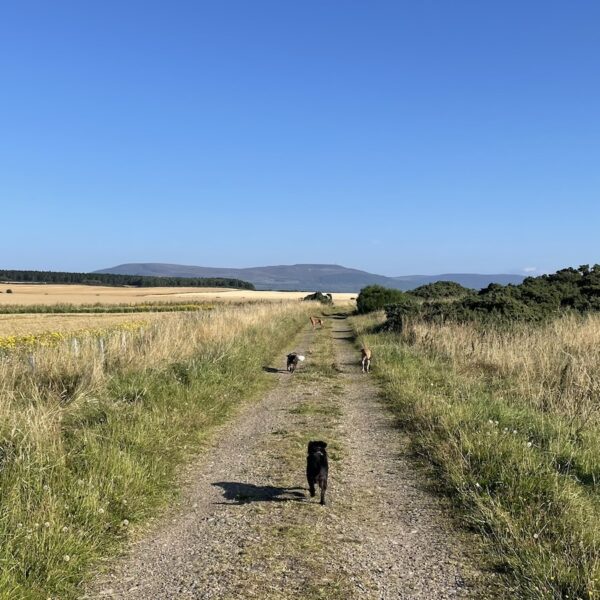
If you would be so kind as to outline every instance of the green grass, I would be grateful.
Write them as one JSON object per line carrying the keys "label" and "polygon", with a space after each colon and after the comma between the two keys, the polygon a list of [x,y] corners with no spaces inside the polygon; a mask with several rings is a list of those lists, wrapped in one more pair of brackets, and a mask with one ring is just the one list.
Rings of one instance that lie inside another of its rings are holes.
{"label": "green grass", "polygon": [[303,402],[298,405],[289,411],[291,414],[308,415],[324,415],[339,416],[341,413],[339,407],[321,403],[311,402]]}
{"label": "green grass", "polygon": [[0,314],[89,314],[122,313],[165,312],[185,312],[199,310],[212,310],[215,305],[204,302],[198,302],[194,303],[189,301],[181,303],[159,303],[105,304],[98,303],[94,304],[63,304],[41,305],[4,305],[0,306]]}
{"label": "green grass", "polygon": [[[46,400],[43,406],[35,405],[35,423],[29,423],[27,430],[8,430],[0,425],[0,599],[76,598],[78,586],[98,561],[117,552],[131,533],[176,494],[177,466],[189,459],[205,444],[215,426],[230,417],[241,401],[254,397],[273,381],[260,368],[305,324],[306,316],[299,311],[295,316],[281,317],[276,324],[252,326],[217,356],[207,346],[187,360],[159,368],[117,373],[102,387],[91,394],[78,397],[66,405]],[[37,400],[22,398],[23,412]]]}
{"label": "green grass", "polygon": [[414,451],[434,465],[438,477],[460,509],[464,521],[479,530],[489,542],[488,547],[499,569],[507,573],[507,596],[535,599],[594,598],[600,596],[600,498],[598,494],[600,459],[600,431],[597,424],[568,419],[558,413],[544,412],[515,395],[510,381],[481,370],[460,373],[441,357],[432,356],[418,347],[406,344],[396,335],[387,333],[367,334],[375,319],[353,318],[356,331],[365,336],[374,353],[373,372],[381,380],[388,404],[398,417],[399,426],[409,431]]}

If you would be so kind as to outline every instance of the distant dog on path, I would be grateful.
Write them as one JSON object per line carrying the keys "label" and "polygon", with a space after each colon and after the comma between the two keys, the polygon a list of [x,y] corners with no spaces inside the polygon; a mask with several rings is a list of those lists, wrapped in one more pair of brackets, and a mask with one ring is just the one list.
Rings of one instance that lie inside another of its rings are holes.
{"label": "distant dog on path", "polygon": [[320,504],[325,506],[325,495],[327,487],[328,473],[328,460],[326,448],[328,443],[321,441],[311,441],[308,443],[307,466],[307,479],[311,498],[315,496],[315,485],[319,486],[321,492],[320,499]]}
{"label": "distant dog on path", "polygon": [[305,356],[295,353],[291,353],[287,355],[287,369],[290,373],[294,372],[299,362],[305,361]]}
{"label": "distant dog on path", "polygon": [[310,321],[312,325],[313,329],[315,329],[317,324],[323,327],[323,322],[321,318],[310,316]]}
{"label": "distant dog on path", "polygon": [[361,350],[361,358],[362,372],[370,372],[370,366],[371,362],[372,354],[371,350],[365,345]]}

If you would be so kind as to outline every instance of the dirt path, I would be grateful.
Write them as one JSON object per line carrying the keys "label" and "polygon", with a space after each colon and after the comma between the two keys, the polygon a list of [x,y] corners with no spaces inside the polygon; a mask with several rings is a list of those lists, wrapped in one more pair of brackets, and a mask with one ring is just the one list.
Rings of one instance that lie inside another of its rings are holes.
{"label": "dirt path", "polygon": [[[377,389],[371,377],[362,374],[347,320],[333,317],[324,330],[307,331],[297,340],[296,349],[306,353],[307,359],[294,376],[279,372],[277,385],[260,403],[246,406],[235,420],[221,430],[207,454],[187,470],[181,504],[172,510],[151,533],[131,548],[130,552],[88,590],[85,598],[167,599],[180,598],[219,599],[397,599],[495,598],[484,583],[487,579],[473,567],[463,539],[452,529],[437,500],[426,492],[405,453],[403,439],[377,397]],[[304,473],[306,443],[310,439],[325,439],[330,445],[330,492],[326,508],[308,498]]]}

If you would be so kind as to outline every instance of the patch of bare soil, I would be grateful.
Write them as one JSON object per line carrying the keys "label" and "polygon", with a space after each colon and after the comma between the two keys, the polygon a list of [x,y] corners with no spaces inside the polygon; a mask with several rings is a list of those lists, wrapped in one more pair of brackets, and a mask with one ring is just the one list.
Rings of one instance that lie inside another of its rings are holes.
{"label": "patch of bare soil", "polygon": [[[283,372],[272,373],[279,380],[275,388],[259,402],[245,406],[235,420],[220,430],[209,450],[185,471],[182,501],[87,590],[84,598],[164,599],[183,598],[206,599],[408,599],[495,598],[488,576],[480,572],[462,534],[455,531],[436,498],[423,489],[423,478],[406,455],[405,441],[378,397],[378,389],[370,376],[361,374],[359,358],[347,320],[333,317],[324,329],[306,331],[293,348],[308,357],[294,375]],[[309,497],[304,476],[306,445],[309,439],[327,440],[330,459],[330,488],[325,508]]]}

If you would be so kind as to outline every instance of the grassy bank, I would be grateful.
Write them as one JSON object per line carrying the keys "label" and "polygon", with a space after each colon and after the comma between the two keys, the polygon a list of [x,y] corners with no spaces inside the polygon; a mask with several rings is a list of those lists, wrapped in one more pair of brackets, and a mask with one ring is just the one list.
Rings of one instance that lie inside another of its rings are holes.
{"label": "grassy bank", "polygon": [[598,414],[600,318],[563,318],[543,326],[525,326],[481,329],[470,325],[436,325],[415,323],[402,334],[369,333],[382,316],[355,317],[354,327],[374,351],[374,373],[382,380],[387,400],[410,435],[415,451],[433,463],[442,482],[461,506],[464,518],[486,536],[499,567],[509,573],[507,595],[535,599],[600,597],[600,419]]}
{"label": "grassy bank", "polygon": [[0,363],[1,401],[0,416],[0,598],[76,598],[76,587],[97,560],[114,552],[136,526],[144,521],[174,493],[175,469],[201,446],[215,425],[224,421],[242,400],[258,393],[268,383],[260,367],[280,350],[306,322],[306,312],[297,303],[215,309],[209,312],[187,313],[131,332],[115,331],[99,339],[94,337],[79,340],[75,346],[70,340],[24,352],[15,351],[4,356]]}

